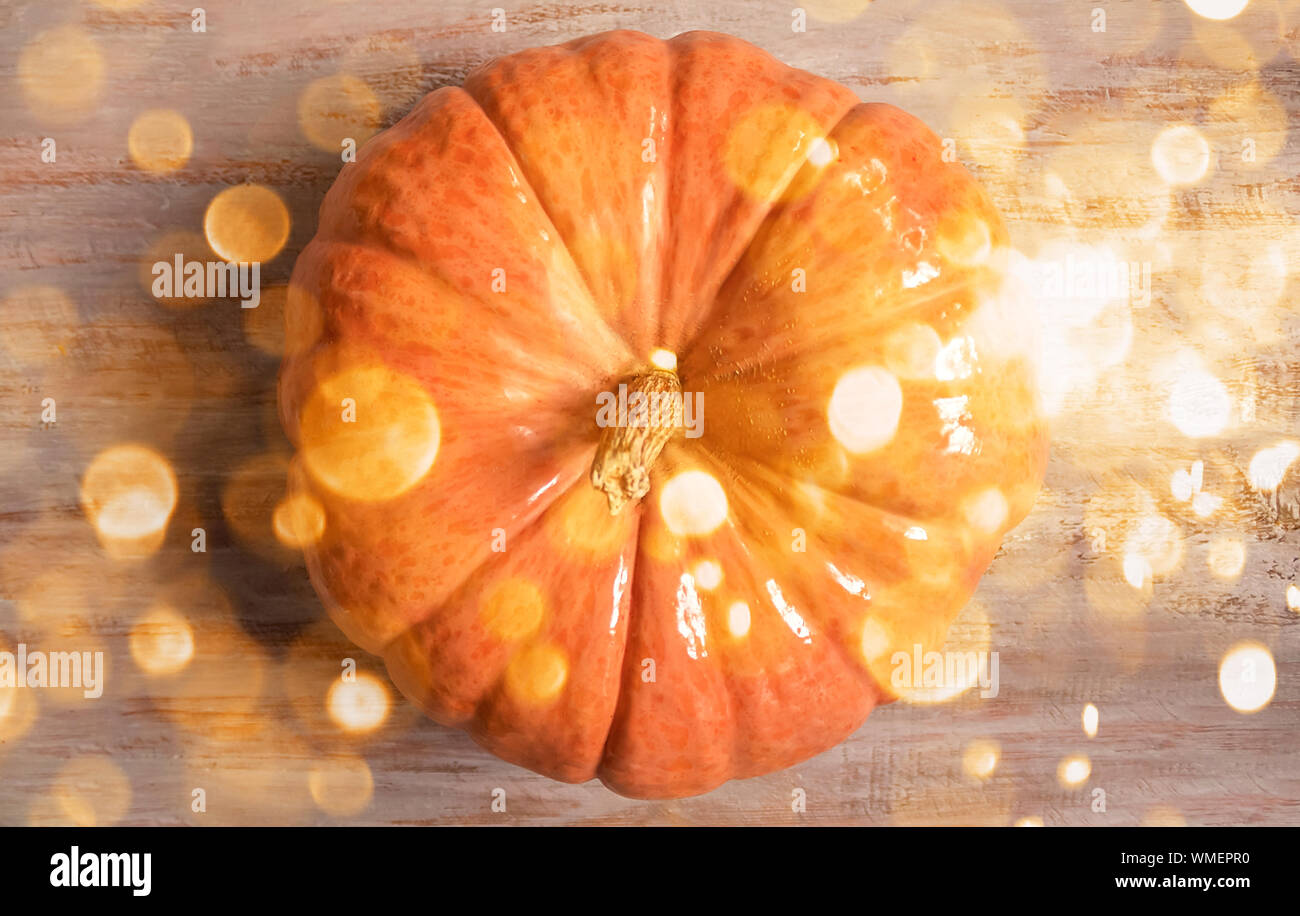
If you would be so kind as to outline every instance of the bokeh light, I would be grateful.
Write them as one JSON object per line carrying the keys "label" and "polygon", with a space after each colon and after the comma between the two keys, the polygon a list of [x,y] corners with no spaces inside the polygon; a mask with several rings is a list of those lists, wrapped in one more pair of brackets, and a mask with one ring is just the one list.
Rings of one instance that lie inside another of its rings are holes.
{"label": "bokeh light", "polygon": [[193,631],[188,621],[173,608],[165,604],[158,604],[141,616],[132,627],[129,638],[130,653],[138,667],[149,675],[171,675],[183,669],[193,658],[195,648]]}
{"label": "bokeh light", "polygon": [[1251,642],[1242,642],[1229,649],[1222,658],[1219,669],[1219,689],[1226,703],[1239,713],[1255,713],[1267,706],[1273,697],[1276,686],[1276,669],[1271,652],[1262,644]]}
{"label": "bokeh light", "polygon": [[17,70],[19,83],[29,108],[37,117],[54,122],[70,122],[88,113],[101,91],[105,69],[103,57],[96,42],[87,32],[74,25],[64,25],[40,33],[25,45],[19,55]]}
{"label": "bokeh light", "polygon": [[1168,415],[1170,420],[1184,435],[1194,438],[1203,438],[1217,435],[1226,428],[1231,417],[1232,401],[1223,383],[1213,375],[1201,368],[1188,365],[1170,385],[1168,399]]}
{"label": "bokeh light", "polygon": [[51,795],[66,824],[81,827],[93,827],[110,826],[120,821],[129,809],[132,794],[129,780],[121,768],[107,757],[99,756],[77,757],[64,766],[56,776],[51,788]]}
{"label": "bokeh light", "polygon": [[730,634],[736,638],[742,638],[748,635],[752,621],[751,612],[748,604],[743,601],[736,601],[729,606],[727,614],[727,623]]}
{"label": "bokeh light", "polygon": [[1163,130],[1153,141],[1151,156],[1152,163],[1162,179],[1171,186],[1191,185],[1199,181],[1206,175],[1210,164],[1211,152],[1209,144],[1197,129],[1189,125],[1174,125]]}
{"label": "bokeh light", "polygon": [[279,502],[274,509],[272,517],[272,525],[276,538],[287,547],[304,548],[317,542],[324,533],[326,522],[325,510],[319,501],[309,494],[298,493],[289,496]]}
{"label": "bokeh light", "polygon": [[432,400],[416,380],[383,366],[363,366],[347,369],[324,380],[310,398],[299,418],[302,458],[311,476],[334,494],[359,501],[386,501],[401,495],[421,481],[434,465],[440,442],[440,423]]}
{"label": "bokeh light", "polygon": [[669,350],[662,348],[656,348],[650,353],[649,362],[652,366],[663,371],[672,372],[676,371],[677,365],[677,358],[676,354]]}
{"label": "bokeh light", "polygon": [[[214,252],[204,237],[199,233],[183,229],[167,231],[153,240],[142,254],[138,263],[138,277],[141,286],[153,300],[166,307],[179,310],[189,309],[210,302],[208,295],[164,295],[154,296],[155,268],[159,262],[166,263],[175,272],[175,258],[180,256],[182,264],[197,262],[205,263],[214,259]],[[260,309],[242,310],[244,311],[260,311]],[[182,288],[173,292],[183,293]]]}
{"label": "bokeh light", "polygon": [[687,470],[673,477],[663,487],[659,500],[660,511],[666,525],[673,534],[680,536],[704,536],[710,534],[726,521],[728,510],[727,497],[720,483],[708,472],[700,470]]}
{"label": "bokeh light", "polygon": [[1097,707],[1093,704],[1089,703],[1084,707],[1081,717],[1083,730],[1089,738],[1095,737],[1098,731],[1099,721],[1099,712]]}
{"label": "bokeh light", "polygon": [[1288,472],[1300,456],[1300,443],[1293,440],[1287,440],[1272,446],[1261,449],[1252,456],[1248,469],[1248,477],[1252,487],[1260,491],[1269,492],[1277,490]]}
{"label": "bokeh light", "polygon": [[929,379],[933,377],[942,347],[938,334],[931,326],[915,322],[907,322],[890,331],[884,345],[888,371],[900,379]]}
{"label": "bokeh light", "polygon": [[1240,577],[1245,565],[1246,555],[1245,543],[1240,536],[1220,534],[1216,534],[1210,541],[1207,559],[1207,564],[1211,573],[1218,579],[1234,581]]}
{"label": "bokeh light", "polygon": [[391,702],[390,694],[385,684],[373,675],[366,672],[357,672],[351,680],[337,679],[328,691],[325,701],[330,718],[343,730],[350,733],[361,734],[373,731],[383,724],[389,713]]}
{"label": "bokeh light", "polygon": [[172,172],[182,167],[189,159],[193,149],[193,135],[188,121],[178,112],[167,109],[152,109],[141,114],[134,120],[128,133],[128,152],[138,167],[146,171],[161,173]]}
{"label": "bokeh light", "polygon": [[89,466],[81,483],[81,504],[102,545],[111,555],[123,557],[142,556],[155,552],[161,545],[178,497],[176,477],[169,463],[156,451],[141,445],[128,444],[111,448],[99,454]]}
{"label": "bokeh light", "polygon": [[1208,19],[1217,20],[1226,20],[1234,18],[1244,10],[1248,4],[1250,0],[1184,0],[1187,6],[1198,15]]}
{"label": "bokeh light", "polygon": [[228,262],[266,262],[272,260],[282,249],[289,236],[290,218],[287,207],[276,192],[262,185],[248,184],[223,190],[210,201],[204,217],[204,234],[213,251]]}
{"label": "bokeh light", "polygon": [[1211,102],[1207,110],[1212,121],[1206,125],[1207,132],[1211,133],[1217,147],[1226,152],[1220,161],[1224,164],[1251,169],[1262,167],[1272,161],[1284,148],[1288,132],[1288,115],[1286,106],[1278,96],[1262,86],[1258,79],[1251,79],[1226,90]]}
{"label": "bokeh light", "polygon": [[[922,671],[914,671],[911,684],[897,685],[886,675],[891,690],[897,689],[899,698],[908,704],[923,705],[948,703],[979,686],[983,677],[991,677],[992,626],[985,608],[977,601],[971,600],[963,609],[947,632],[946,640],[940,645],[922,645],[921,660]],[[873,671],[880,671],[882,662],[892,663],[893,652],[899,650],[889,632],[869,618],[862,632],[862,649],[869,664],[874,660]],[[924,679],[925,652],[939,652],[944,666],[943,677],[938,685],[927,686]],[[911,654],[915,659],[915,649],[910,646]],[[950,659],[957,663],[949,665]]]}
{"label": "bokeh light", "polygon": [[1003,527],[1007,519],[1009,508],[1005,497],[1001,490],[995,487],[990,487],[979,491],[964,503],[964,515],[968,522],[978,530],[987,533],[997,532]]}
{"label": "bokeh light", "polygon": [[1061,785],[1068,788],[1076,788],[1086,782],[1091,774],[1091,763],[1087,757],[1082,755],[1073,755],[1062,759],[1058,766],[1057,777]]}
{"label": "bokeh light", "polygon": [[[38,691],[26,688],[15,687],[0,687],[0,743],[0,751],[6,746],[15,747],[18,741],[32,726],[38,715]],[[13,652],[15,648],[0,633],[0,651]]]}
{"label": "bokeh light", "polygon": [[518,701],[530,705],[546,704],[557,697],[565,685],[568,675],[568,663],[562,649],[553,644],[541,643],[527,646],[514,656],[506,669],[505,682],[509,694]]}
{"label": "bokeh light", "polygon": [[715,561],[706,559],[699,562],[692,568],[691,573],[698,588],[705,591],[711,591],[717,589],[723,581],[723,572],[721,566]]}
{"label": "bokeh light", "polygon": [[1124,576],[1134,588],[1140,588],[1153,577],[1169,575],[1176,570],[1182,560],[1184,552],[1184,543],[1182,531],[1173,521],[1156,512],[1145,512],[1134,519],[1129,526],[1129,532],[1123,543],[1123,564]]}
{"label": "bokeh light", "polygon": [[812,179],[796,182],[792,180],[802,165],[821,147],[816,141],[825,142],[830,126],[819,124],[804,107],[789,102],[762,104],[738,115],[728,129],[722,154],[722,162],[727,175],[741,191],[753,200],[767,202],[783,197],[798,196],[810,190],[814,183]]}
{"label": "bokeh light", "polygon": [[851,370],[843,374],[835,386],[827,410],[831,433],[840,444],[853,453],[866,453],[881,448],[893,438],[897,430],[903,404],[902,390],[895,376],[883,368],[867,366]]}
{"label": "bokeh light", "polygon": [[377,132],[382,118],[382,107],[378,98],[365,81],[353,75],[341,73],[312,81],[303,91],[298,100],[298,122],[303,134],[317,148],[336,155],[340,154],[345,140],[352,140],[358,148]]}
{"label": "bokeh light", "polygon": [[615,555],[626,548],[626,530],[619,520],[609,514],[607,500],[602,492],[589,485],[572,488],[560,497],[558,503],[543,518],[544,527],[553,545],[558,549],[568,550],[575,549],[591,557],[606,559]]}
{"label": "bokeh light", "polygon": [[484,626],[502,641],[512,642],[529,637],[538,630],[547,616],[547,601],[541,589],[534,582],[521,578],[513,577],[498,582],[487,591],[481,603],[480,614]]}
{"label": "bokeh light", "polygon": [[968,744],[963,752],[962,760],[963,770],[970,778],[981,781],[987,780],[993,775],[998,763],[1000,754],[1000,747],[997,742],[988,740],[976,740]]}
{"label": "bokeh light", "polygon": [[369,766],[363,758],[351,756],[334,756],[314,763],[308,773],[308,782],[311,798],[321,810],[335,817],[346,817],[358,814],[368,806],[373,796],[373,777]]}

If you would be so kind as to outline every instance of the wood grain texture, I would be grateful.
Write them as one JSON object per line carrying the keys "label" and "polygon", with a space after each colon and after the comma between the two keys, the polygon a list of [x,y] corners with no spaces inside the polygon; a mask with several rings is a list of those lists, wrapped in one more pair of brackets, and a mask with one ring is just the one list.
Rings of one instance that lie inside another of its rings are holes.
{"label": "wood grain texture", "polygon": [[[191,32],[190,7],[151,0],[125,10],[61,0],[0,6],[0,356],[0,630],[7,644],[102,647],[109,655],[108,688],[95,702],[30,691],[0,711],[0,822],[511,824],[1004,824],[1035,816],[1050,825],[1132,825],[1173,814],[1193,825],[1300,823],[1300,616],[1285,605],[1286,584],[1300,579],[1300,484],[1295,467],[1275,493],[1250,486],[1249,465],[1257,450],[1300,435],[1300,315],[1296,308],[1300,198],[1300,4],[1256,1],[1229,24],[1198,19],[1181,2],[810,2],[807,32],[792,31],[792,3],[755,0],[554,4],[210,0],[205,34]],[[985,614],[1001,667],[998,697],[880,708],[849,741],[799,767],[677,802],[636,802],[592,784],[567,787],[495,760],[461,734],[425,721],[398,699],[381,728],[359,738],[342,733],[323,712],[324,695],[346,656],[383,679],[382,667],[350,646],[322,615],[299,559],[269,537],[269,516],[284,484],[273,457],[286,449],[275,414],[276,358],[250,342],[272,325],[228,299],[176,310],[157,304],[139,278],[150,246],[168,231],[202,232],[204,208],[221,189],[248,181],[273,187],[290,208],[290,241],[262,271],[264,288],[285,283],[340,161],[309,143],[299,127],[298,98],[311,81],[345,70],[371,87],[390,125],[425,91],[458,83],[478,63],[520,49],[623,26],[665,37],[698,27],[735,33],[794,65],[846,83],[864,99],[894,102],[925,119],[991,191],[1021,248],[1032,255],[1057,242],[1102,246],[1153,268],[1149,305],[1111,304],[1092,317],[1045,312],[1059,384],[1047,483],[1034,512],[1007,540],[968,612]],[[97,452],[123,441],[144,441],[166,454],[177,474],[180,499],[164,546],[147,560],[116,561],[103,552],[79,505],[78,482]],[[97,43],[105,65],[97,101],[81,118],[63,122],[23,90],[20,54],[41,32],[71,22]],[[192,622],[197,655],[179,676],[148,677],[132,661],[128,636],[137,618],[166,601]],[[194,127],[194,154],[179,172],[153,176],[130,162],[126,132],[143,109],[176,108]],[[1242,639],[1267,645],[1277,665],[1277,695],[1256,715],[1235,713],[1218,693],[1219,658]],[[1169,421],[1185,353],[1223,383],[1229,415],[1221,430],[1192,439]],[[1153,170],[1150,149],[1162,128],[1193,123],[1210,142],[1211,167],[1200,182],[1170,190]],[[1143,591],[1125,583],[1119,562],[1144,513],[1176,525],[1177,562]],[[327,801],[355,794],[322,786],[321,761],[365,760],[374,788],[360,811]],[[1203,461],[1203,489],[1223,500],[1206,518],[1170,491],[1171,474]],[[983,783],[962,774],[962,750],[980,738],[1000,744],[997,772]],[[1062,788],[1056,766],[1072,752],[1091,758],[1087,787]],[[1079,727],[1084,704],[1100,707],[1100,732],[1090,740]],[[64,766],[85,756],[112,762],[82,778]],[[57,287],[71,309],[30,295],[30,286]],[[207,529],[207,553],[191,553],[189,531]],[[191,812],[192,788],[207,790],[207,813]],[[56,399],[57,423],[41,423],[42,399]],[[491,31],[493,5],[505,9],[506,31]],[[57,141],[57,162],[41,161],[45,137]],[[506,790],[507,812],[490,810],[495,788]],[[1242,161],[1244,138],[1269,155]],[[806,813],[791,810],[794,789],[807,793]],[[1241,546],[1241,574],[1222,575]],[[1092,809],[1095,788],[1105,790],[1105,812]]]}

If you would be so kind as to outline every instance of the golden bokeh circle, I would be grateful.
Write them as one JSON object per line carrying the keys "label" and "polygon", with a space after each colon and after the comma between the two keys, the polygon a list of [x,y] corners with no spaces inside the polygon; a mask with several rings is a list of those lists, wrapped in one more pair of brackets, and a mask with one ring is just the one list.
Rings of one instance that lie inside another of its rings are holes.
{"label": "golden bokeh circle", "polygon": [[389,690],[383,681],[368,672],[358,672],[350,680],[336,679],[326,693],[325,706],[330,719],[343,731],[354,734],[364,734],[379,728],[388,717],[391,706]]}
{"label": "golden bokeh circle", "polygon": [[262,352],[272,356],[282,356],[285,352],[285,313],[289,291],[288,285],[278,284],[262,288],[258,306],[254,308],[244,308],[240,310],[245,339]]}
{"label": "golden bokeh circle", "polygon": [[305,88],[299,98],[297,107],[299,127],[312,145],[322,150],[337,154],[341,152],[345,140],[352,139],[358,148],[377,132],[382,118],[382,106],[378,98],[363,80],[353,75],[341,73],[315,80]]}
{"label": "golden bokeh circle", "polygon": [[287,497],[277,504],[272,515],[272,526],[276,537],[280,543],[293,548],[304,548],[317,542],[324,533],[326,522],[325,510],[318,500],[306,493],[297,493]]}
{"label": "golden bokeh circle", "polygon": [[512,642],[531,636],[540,628],[547,615],[547,603],[544,593],[534,582],[518,577],[511,577],[496,583],[485,595],[480,606],[480,615],[484,624],[492,634],[503,641]]}
{"label": "golden bokeh circle", "polygon": [[555,699],[564,687],[568,676],[568,662],[562,649],[551,643],[535,643],[524,648],[514,657],[506,669],[505,682],[508,691],[517,701],[530,704],[545,704]]}
{"label": "golden bokeh circle", "polygon": [[121,820],[129,808],[132,794],[129,780],[121,768],[106,757],[86,756],[73,759],[59,771],[51,788],[51,794],[66,822],[81,827],[111,826]]}
{"label": "golden bokeh circle", "polygon": [[1210,20],[1224,21],[1234,18],[1248,6],[1250,0],[1184,0],[1187,7],[1199,16]]}
{"label": "golden bokeh circle", "polygon": [[[204,236],[191,230],[175,229],[163,233],[151,242],[139,260],[138,275],[140,284],[156,302],[168,308],[183,310],[207,303],[210,299],[204,290],[202,295],[191,296],[179,295],[154,295],[155,283],[167,275],[161,273],[163,263],[171,271],[174,284],[172,292],[184,292],[183,275],[184,265],[193,262],[206,262],[214,258],[214,253]],[[176,256],[181,258],[182,276],[176,276]]]}
{"label": "golden bokeh circle", "polygon": [[437,412],[430,397],[414,378],[382,366],[362,366],[345,370],[324,380],[303,408],[299,424],[304,464],[313,479],[338,496],[363,501],[382,501],[396,498],[418,484],[432,468],[439,449],[441,433]]}
{"label": "golden bokeh circle", "polygon": [[1274,695],[1277,683],[1276,665],[1269,649],[1260,643],[1249,641],[1243,641],[1232,646],[1224,655],[1220,662],[1218,677],[1220,692],[1225,702],[1237,712],[1247,714],[1255,713],[1268,706]]}
{"label": "golden bokeh circle", "polygon": [[312,765],[308,773],[308,785],[311,796],[317,807],[326,813],[336,817],[346,817],[360,813],[370,802],[373,795],[373,779],[369,766],[363,758],[351,756],[336,756],[321,760]]}
{"label": "golden bokeh circle", "polygon": [[138,444],[125,444],[110,448],[98,454],[89,466],[81,483],[81,500],[82,508],[105,549],[115,556],[142,556],[155,552],[160,545],[179,497],[175,472],[165,458],[153,449]]}
{"label": "golden bokeh circle", "polygon": [[275,191],[261,185],[247,184],[222,190],[209,204],[204,217],[204,233],[213,250],[224,260],[238,262],[269,262],[281,251],[289,236],[290,216],[286,205]]}
{"label": "golden bokeh circle", "polygon": [[19,57],[17,69],[19,83],[31,111],[40,118],[56,122],[74,120],[88,111],[98,97],[103,80],[105,65],[97,44],[85,31],[74,25],[65,25],[41,32],[23,47]]}
{"label": "golden bokeh circle", "polygon": [[128,132],[128,153],[137,166],[146,171],[160,173],[172,172],[184,166],[189,159],[193,149],[193,136],[188,120],[178,112],[168,109],[152,109],[137,115]]}
{"label": "golden bokeh circle", "polygon": [[137,620],[130,632],[129,641],[131,655],[138,667],[149,675],[162,676],[173,674],[183,669],[193,657],[195,649],[193,630],[187,620],[168,604],[157,604]]}

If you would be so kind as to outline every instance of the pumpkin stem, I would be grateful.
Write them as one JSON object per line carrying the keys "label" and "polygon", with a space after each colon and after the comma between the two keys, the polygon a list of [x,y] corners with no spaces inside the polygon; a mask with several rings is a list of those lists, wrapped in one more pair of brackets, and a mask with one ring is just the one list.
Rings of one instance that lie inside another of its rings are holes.
{"label": "pumpkin stem", "polygon": [[618,515],[626,505],[643,497],[650,489],[650,470],[661,451],[676,431],[683,427],[683,398],[681,384],[675,372],[665,368],[651,368],[621,384],[615,401],[597,414],[598,424],[603,427],[590,475],[592,485],[605,493],[611,515]]}

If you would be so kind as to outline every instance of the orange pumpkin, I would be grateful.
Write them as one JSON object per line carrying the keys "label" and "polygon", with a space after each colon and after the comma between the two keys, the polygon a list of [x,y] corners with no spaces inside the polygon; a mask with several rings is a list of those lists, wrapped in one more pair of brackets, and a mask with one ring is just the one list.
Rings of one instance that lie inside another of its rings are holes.
{"label": "orange pumpkin", "polygon": [[[622,30],[508,56],[429,96],[343,169],[321,208],[317,235],[298,259],[290,290],[281,395],[283,423],[300,453],[293,484],[301,504],[322,509],[326,524],[306,553],[313,582],[339,626],[361,647],[383,656],[395,685],[436,721],[463,728],[495,755],[565,782],[599,779],[619,794],[675,798],[793,765],[838,743],[897,693],[895,653],[937,649],[1009,529],[1027,513],[1041,482],[1048,448],[1033,373],[1006,318],[1007,232],[986,195],[921,122],[890,105],[862,103],[844,86],[786,66],[736,37],[695,31],[666,41]],[[633,407],[655,393],[663,414],[603,412],[620,386]]]}

